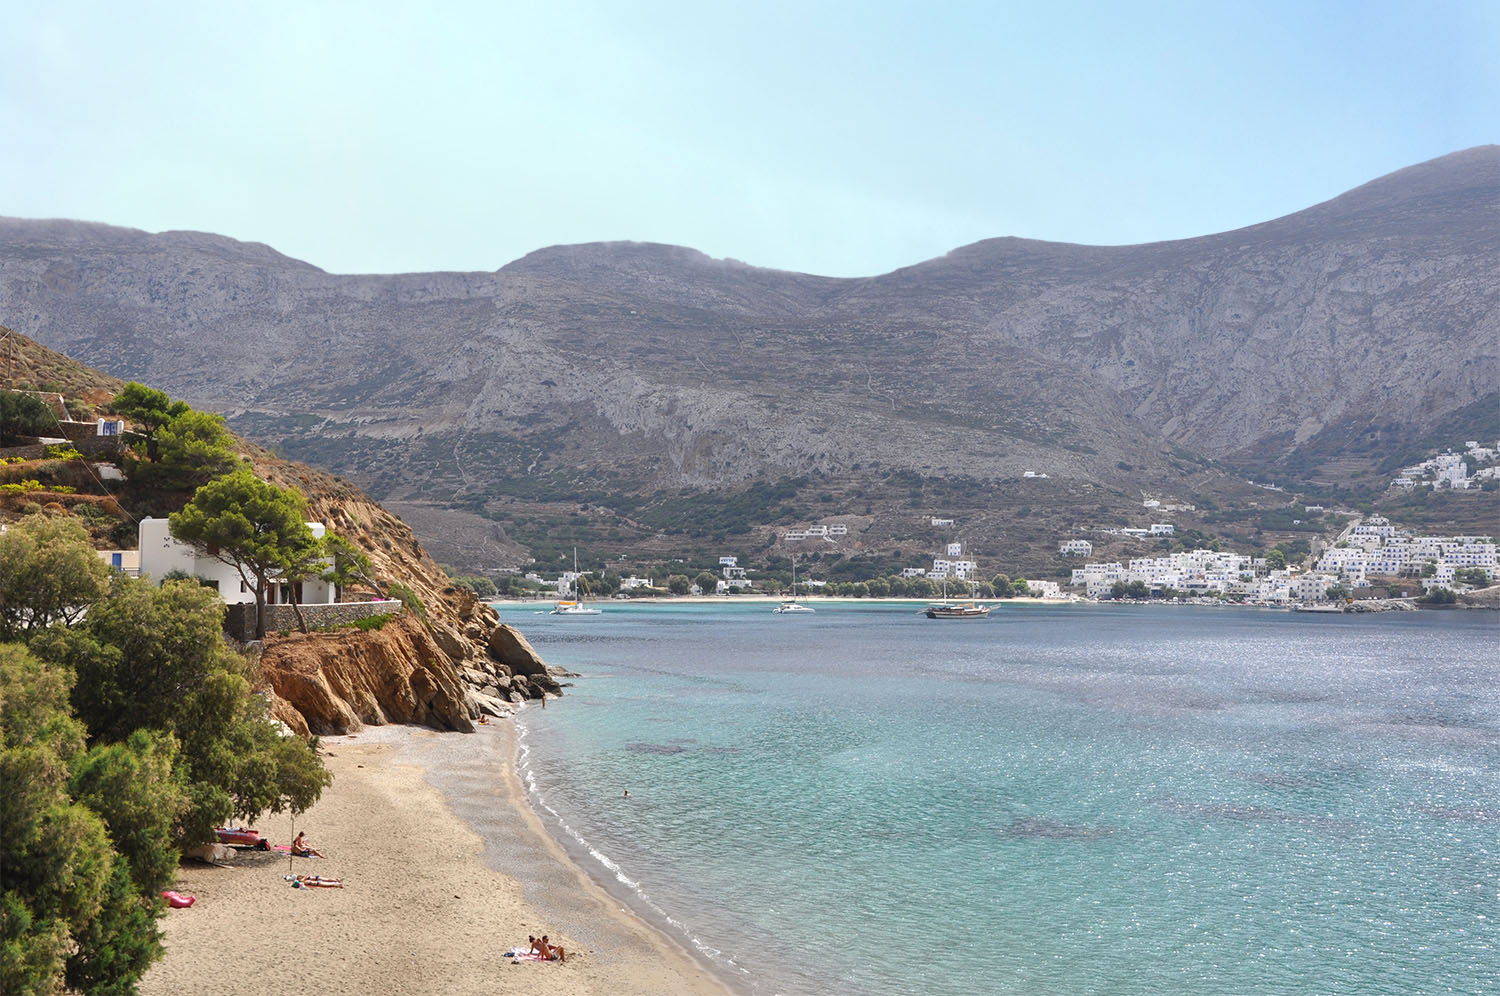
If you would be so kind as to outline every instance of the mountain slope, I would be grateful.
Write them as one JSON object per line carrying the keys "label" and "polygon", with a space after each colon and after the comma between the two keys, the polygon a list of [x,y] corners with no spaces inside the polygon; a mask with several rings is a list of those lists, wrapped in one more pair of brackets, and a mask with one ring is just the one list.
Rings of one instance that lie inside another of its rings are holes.
{"label": "mountain slope", "polygon": [[666,491],[725,490],[790,478],[833,489],[840,508],[865,507],[878,518],[954,491],[913,495],[909,478],[973,483],[975,508],[1032,469],[1077,487],[1070,499],[1113,509],[1143,490],[1232,495],[1237,485],[1208,460],[1318,478],[1319,467],[1379,439],[1384,450],[1412,443],[1461,410],[1500,394],[1500,148],[1487,145],[1402,170],[1302,212],[1231,233],[1143,246],[1094,247],[991,239],[880,277],[843,280],[765,270],[671,246],[623,243],[545,248],[492,273],[335,276],[257,246],[195,233],[150,234],[73,222],[0,221],[0,320],[117,375],[151,381],[199,405],[228,412],[242,431],[360,480],[382,498],[443,503],[493,513],[496,496],[560,507],[579,497],[629,518]]}

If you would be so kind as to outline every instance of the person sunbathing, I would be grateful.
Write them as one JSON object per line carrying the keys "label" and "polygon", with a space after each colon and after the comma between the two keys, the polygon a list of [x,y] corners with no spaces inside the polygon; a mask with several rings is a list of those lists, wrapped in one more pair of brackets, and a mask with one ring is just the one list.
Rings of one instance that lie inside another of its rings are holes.
{"label": "person sunbathing", "polygon": [[558,946],[550,945],[548,935],[543,935],[539,943],[538,953],[545,960],[558,960],[560,963],[565,962],[565,952],[562,946]]}
{"label": "person sunbathing", "polygon": [[296,880],[304,887],[333,888],[343,888],[343,884],[340,879],[332,878],[326,878],[319,876],[311,876],[299,875]]}
{"label": "person sunbathing", "polygon": [[305,840],[305,832],[299,832],[291,845],[291,852],[294,856],[303,857],[315,856],[320,858],[324,856],[318,851],[312,848]]}

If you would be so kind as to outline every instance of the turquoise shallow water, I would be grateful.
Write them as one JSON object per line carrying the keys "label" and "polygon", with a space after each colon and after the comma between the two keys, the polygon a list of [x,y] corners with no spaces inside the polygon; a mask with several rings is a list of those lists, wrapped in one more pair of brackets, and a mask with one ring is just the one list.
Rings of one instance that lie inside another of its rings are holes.
{"label": "turquoise shallow water", "polygon": [[931,622],[905,605],[822,606],[814,617],[776,617],[765,605],[609,606],[600,618],[569,619],[508,612],[548,660],[583,673],[564,701],[522,714],[523,774],[544,820],[597,874],[750,993],[1305,994],[1500,992],[1500,632],[1492,615],[1460,613],[1333,617],[1192,608],[1003,606],[984,622]]}

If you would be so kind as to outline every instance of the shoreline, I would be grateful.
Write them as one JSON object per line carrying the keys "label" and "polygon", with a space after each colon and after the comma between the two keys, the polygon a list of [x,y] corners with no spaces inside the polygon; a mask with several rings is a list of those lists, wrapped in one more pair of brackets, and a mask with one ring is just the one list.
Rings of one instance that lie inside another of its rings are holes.
{"label": "shoreline", "polygon": [[[664,933],[621,905],[564,852],[527,804],[516,768],[516,729],[508,723],[491,723],[470,736],[405,726],[384,726],[321,741],[320,751],[336,781],[295,824],[327,858],[294,860],[276,852],[243,852],[229,865],[183,864],[171,887],[198,897],[192,909],[169,910],[160,922],[167,951],[141,981],[142,996],[215,990],[253,996],[302,991],[342,994],[515,991],[577,995],[679,993],[728,996],[730,988]],[[511,963],[501,952],[544,932],[569,952],[565,964]],[[297,873],[341,878],[344,889],[294,889],[284,878],[291,865]],[[259,821],[258,827],[276,843],[290,839],[294,821],[282,813]]]}

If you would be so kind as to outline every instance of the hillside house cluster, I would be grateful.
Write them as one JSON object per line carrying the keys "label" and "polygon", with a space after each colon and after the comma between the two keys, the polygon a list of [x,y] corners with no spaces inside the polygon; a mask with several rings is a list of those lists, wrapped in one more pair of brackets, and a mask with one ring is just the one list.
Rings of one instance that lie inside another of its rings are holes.
{"label": "hillside house cluster", "polygon": [[1129,538],[1142,539],[1150,537],[1170,536],[1175,534],[1175,525],[1171,523],[1154,523],[1146,527],[1115,527],[1105,528],[1099,531],[1105,534]]}
{"label": "hillside house cluster", "polygon": [[[1465,441],[1465,451],[1456,454],[1451,449],[1414,465],[1402,468],[1389,487],[1395,490],[1413,490],[1419,487],[1461,490],[1482,486],[1485,480],[1500,480],[1500,441],[1493,446],[1483,446],[1476,440]],[[1469,466],[1471,462],[1477,467],[1471,476]]]}
{"label": "hillside house cluster", "polygon": [[1481,569],[1493,582],[1497,573],[1497,548],[1492,536],[1417,536],[1405,531],[1397,531],[1383,516],[1372,516],[1348,530],[1342,543],[1324,551],[1316,567],[1353,587],[1368,587],[1370,576],[1419,576],[1429,563],[1435,571],[1423,581],[1425,587],[1453,587],[1455,573],[1460,569]]}
{"label": "hillside house cluster", "polygon": [[781,535],[784,542],[792,542],[819,539],[829,542],[833,542],[838,538],[848,535],[848,524],[834,523],[832,524],[819,524],[789,529]]}
{"label": "hillside house cluster", "polygon": [[1197,594],[1237,594],[1236,588],[1254,579],[1265,571],[1265,560],[1231,552],[1196,549],[1154,558],[1133,558],[1127,563],[1116,562],[1087,564],[1071,572],[1070,584],[1084,587],[1087,597],[1097,598],[1108,595],[1114,583],[1142,582],[1153,590],[1171,589]]}
{"label": "hillside house cluster", "polygon": [[1196,505],[1178,502],[1165,503],[1158,499],[1147,498],[1142,501],[1143,508],[1165,512],[1172,512],[1176,511],[1189,512],[1196,511]]}
{"label": "hillside house cluster", "polygon": [[[932,568],[927,571],[925,575],[928,579],[941,581],[950,578],[967,581],[978,577],[978,566],[976,561],[963,558],[961,543],[949,543],[946,547],[946,557],[934,558]],[[913,576],[904,572],[902,576]]]}
{"label": "hillside house cluster", "polygon": [[[146,577],[158,584],[170,575],[191,577],[204,586],[215,590],[227,607],[225,629],[232,638],[249,642],[256,635],[256,592],[235,566],[220,559],[212,548],[204,551],[176,539],[170,534],[169,519],[146,517],[138,523],[138,550],[98,550],[98,555],[113,568],[131,576]],[[297,624],[298,612],[309,627],[319,627],[350,623],[369,616],[400,612],[401,602],[391,599],[363,599],[352,602],[340,601],[338,587],[320,577],[314,576],[295,581],[271,580],[265,591],[266,630],[288,629]],[[327,532],[321,522],[306,523],[316,539],[321,540]],[[332,558],[324,559],[324,571],[333,568]]]}

